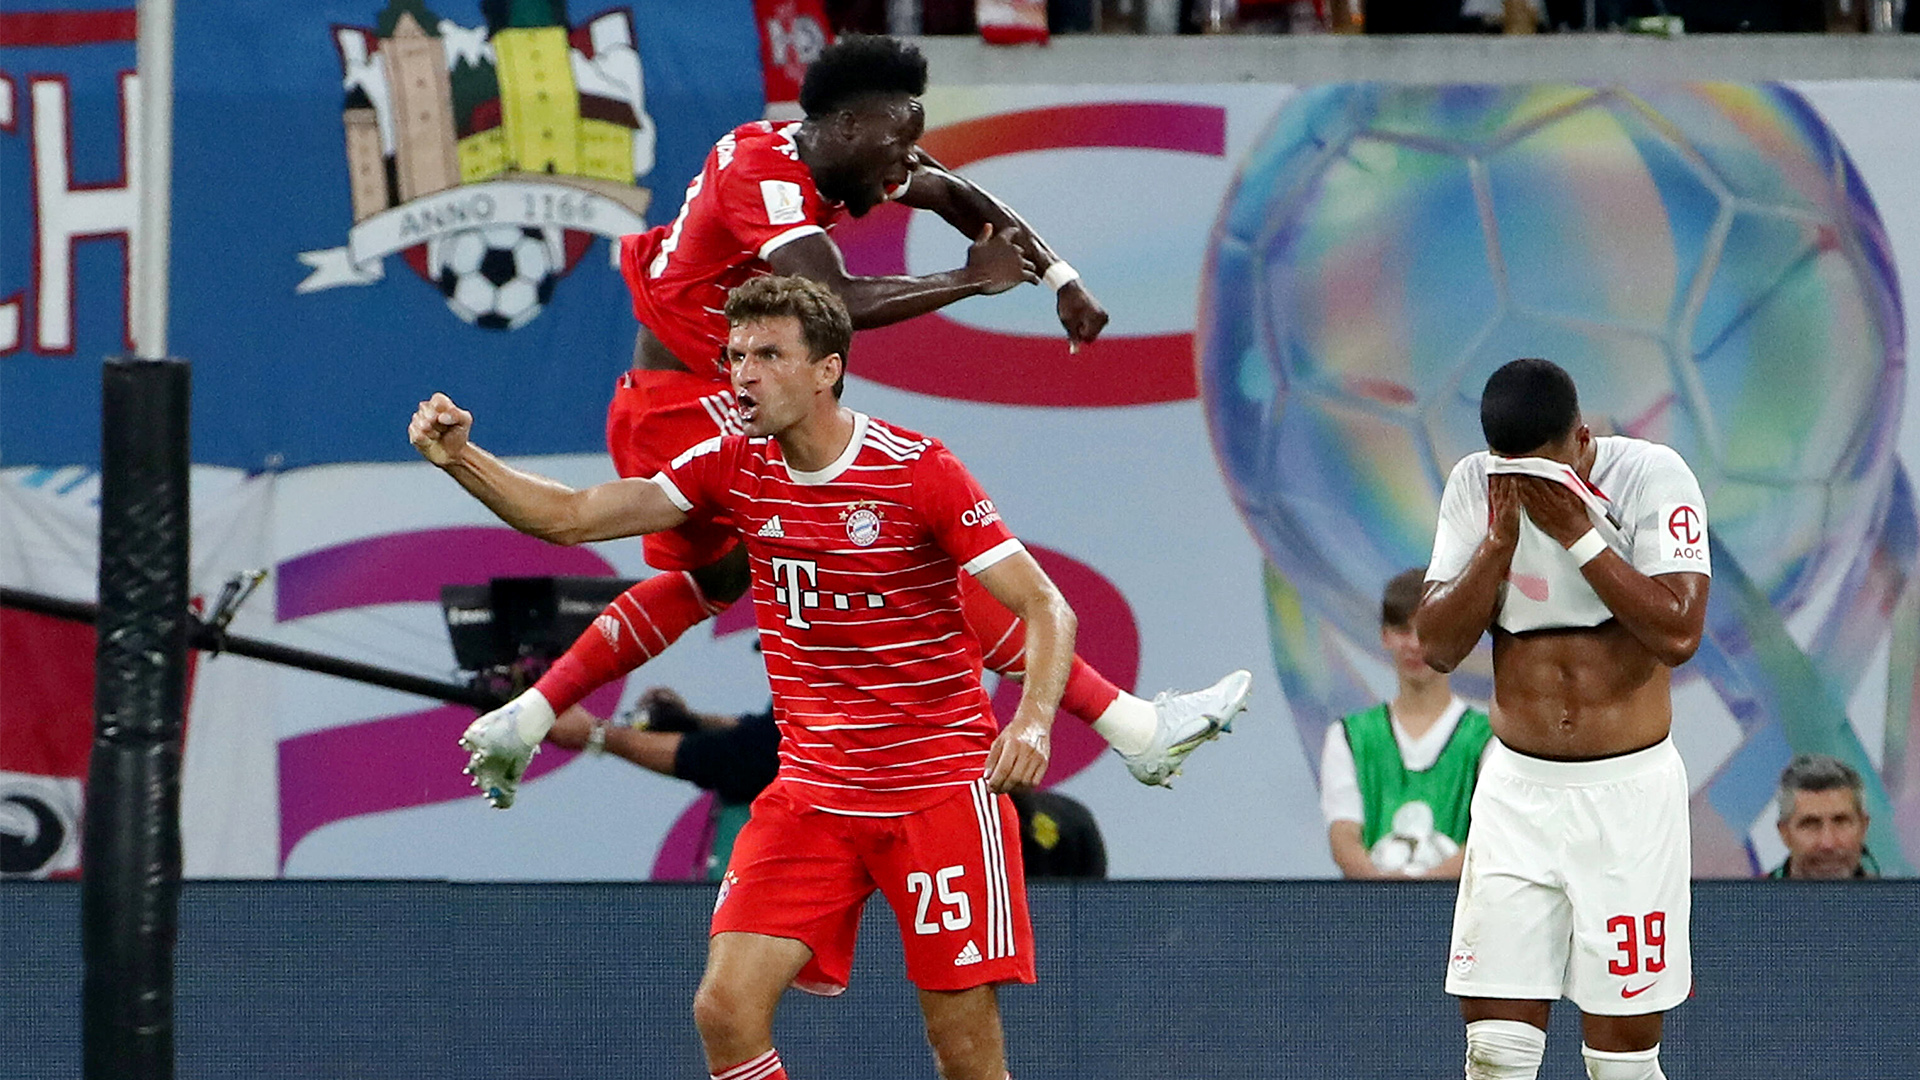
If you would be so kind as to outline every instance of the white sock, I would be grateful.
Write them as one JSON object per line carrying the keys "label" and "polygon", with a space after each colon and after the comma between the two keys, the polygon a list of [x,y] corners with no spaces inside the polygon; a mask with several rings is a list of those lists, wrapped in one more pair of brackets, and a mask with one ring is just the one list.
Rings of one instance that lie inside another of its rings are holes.
{"label": "white sock", "polygon": [[1608,1052],[1595,1050],[1582,1043],[1582,1053],[1590,1080],[1666,1080],[1658,1062],[1659,1044],[1648,1050],[1628,1052]]}
{"label": "white sock", "polygon": [[544,695],[536,689],[529,688],[509,704],[508,708],[517,708],[514,718],[515,729],[524,743],[530,746],[539,744],[556,723],[556,715]]}
{"label": "white sock", "polygon": [[1150,745],[1158,724],[1157,713],[1151,703],[1121,690],[1116,698],[1090,726],[1116,750],[1124,754],[1138,754]]}
{"label": "white sock", "polygon": [[1544,1054],[1546,1035],[1544,1031],[1524,1022],[1497,1019],[1474,1021],[1466,1025],[1467,1051],[1465,1073],[1466,1080],[1535,1080]]}

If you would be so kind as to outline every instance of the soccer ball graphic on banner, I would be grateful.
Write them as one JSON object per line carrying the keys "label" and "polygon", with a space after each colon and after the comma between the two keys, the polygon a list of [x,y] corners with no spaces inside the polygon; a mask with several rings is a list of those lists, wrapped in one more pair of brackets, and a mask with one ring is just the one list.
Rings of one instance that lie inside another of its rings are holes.
{"label": "soccer ball graphic on banner", "polygon": [[[1683,84],[1638,88],[1549,85],[1420,87],[1344,83],[1310,90],[1289,101],[1248,156],[1218,218],[1207,262],[1198,340],[1202,387],[1217,456],[1242,514],[1275,569],[1268,579],[1276,653],[1297,714],[1355,707],[1305,652],[1372,651],[1377,635],[1380,588],[1397,571],[1428,563],[1442,485],[1454,461],[1485,446],[1478,425],[1478,393],[1491,371],[1517,356],[1546,356],[1571,372],[1594,431],[1633,435],[1676,447],[1702,480],[1716,541],[1782,616],[1827,604],[1861,552],[1875,549],[1895,484],[1894,440],[1904,389],[1903,323],[1889,243],[1866,190],[1833,133],[1798,94],[1779,85]],[[1328,650],[1322,629],[1345,640]]]}
{"label": "soccer ball graphic on banner", "polygon": [[453,312],[465,322],[490,330],[511,330],[526,325],[542,311],[566,265],[560,230],[513,226],[492,226],[453,233],[429,242],[427,256],[429,274]]}

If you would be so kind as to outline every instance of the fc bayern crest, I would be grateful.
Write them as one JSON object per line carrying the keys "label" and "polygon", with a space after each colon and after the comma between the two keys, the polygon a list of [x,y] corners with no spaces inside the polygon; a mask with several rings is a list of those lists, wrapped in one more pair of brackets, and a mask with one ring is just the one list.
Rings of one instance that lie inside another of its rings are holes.
{"label": "fc bayern crest", "polygon": [[871,546],[879,539],[883,518],[872,503],[857,503],[842,513],[849,541],[862,548]]}
{"label": "fc bayern crest", "polygon": [[467,27],[433,13],[425,0],[390,0],[371,28],[336,26],[332,31],[343,69],[346,172],[354,220],[344,246],[299,254],[312,273],[296,287],[299,294],[382,281],[386,256],[399,254],[463,322],[488,330],[515,330],[536,318],[597,236],[612,238],[643,230],[651,192],[635,182],[653,168],[655,129],[645,110],[643,78],[630,13],[617,9],[572,27],[563,0],[483,0],[484,26]]}

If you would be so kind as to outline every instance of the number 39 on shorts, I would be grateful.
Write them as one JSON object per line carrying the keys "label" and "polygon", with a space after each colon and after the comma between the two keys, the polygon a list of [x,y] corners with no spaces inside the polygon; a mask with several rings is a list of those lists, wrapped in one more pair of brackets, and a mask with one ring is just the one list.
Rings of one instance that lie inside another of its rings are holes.
{"label": "number 39 on shorts", "polygon": [[1665,970],[1665,911],[1654,911],[1637,918],[1630,915],[1616,915],[1607,920],[1606,929],[1615,939],[1615,948],[1620,956],[1609,960],[1608,973],[1617,976],[1632,976],[1644,970],[1651,975]]}
{"label": "number 39 on shorts", "polygon": [[[964,875],[966,866],[954,865],[939,869],[931,875],[921,871],[910,872],[906,878],[906,889],[917,898],[914,926],[915,934],[930,935],[940,933],[943,927],[947,932],[965,930],[972,925],[970,901],[966,893],[955,888],[953,883]],[[939,924],[930,921],[928,914],[936,895],[942,909],[938,914]]]}

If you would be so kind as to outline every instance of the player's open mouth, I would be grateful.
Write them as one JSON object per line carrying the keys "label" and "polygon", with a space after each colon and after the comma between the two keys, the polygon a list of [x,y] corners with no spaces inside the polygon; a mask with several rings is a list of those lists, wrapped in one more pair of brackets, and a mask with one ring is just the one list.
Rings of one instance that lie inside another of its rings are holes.
{"label": "player's open mouth", "polygon": [[736,395],[739,419],[744,423],[751,423],[757,416],[758,403],[754,400],[750,394],[740,393]]}

